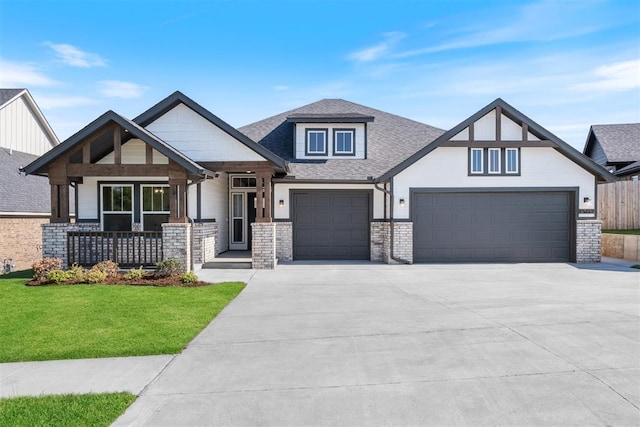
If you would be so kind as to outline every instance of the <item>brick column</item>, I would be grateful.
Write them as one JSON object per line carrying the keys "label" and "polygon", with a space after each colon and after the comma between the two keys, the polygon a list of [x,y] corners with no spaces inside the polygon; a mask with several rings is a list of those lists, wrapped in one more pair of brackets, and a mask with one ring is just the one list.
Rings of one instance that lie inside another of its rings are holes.
{"label": "brick column", "polygon": [[268,222],[257,222],[252,224],[252,267],[255,269],[274,269],[277,263],[276,256],[276,223]]}
{"label": "brick column", "polygon": [[163,250],[163,260],[171,258],[179,260],[186,271],[190,271],[191,267],[191,241],[190,237],[191,229],[191,224],[187,223],[163,223],[162,226]]}
{"label": "brick column", "polygon": [[195,223],[193,231],[194,235],[193,242],[193,250],[194,264],[199,265],[212,260],[217,254],[216,246],[218,238],[218,224],[214,222],[207,222],[203,223]]}
{"label": "brick column", "polygon": [[63,268],[68,268],[67,232],[72,231],[100,231],[100,223],[47,223],[42,225],[42,258],[58,258],[62,259],[62,264]]}
{"label": "brick column", "polygon": [[292,261],[292,222],[276,222],[276,256],[279,261]]}
{"label": "brick column", "polygon": [[576,224],[576,263],[592,263],[601,261],[601,221],[597,220],[578,220]]}
{"label": "brick column", "polygon": [[[370,232],[370,249],[371,261],[380,261],[389,264],[395,264],[399,263],[391,258],[391,222],[372,222]],[[393,256],[398,259],[413,263],[413,222],[395,222],[394,229]]]}
{"label": "brick column", "polygon": [[[394,225],[394,230],[393,255],[397,258],[404,260],[410,263],[413,263],[413,222],[396,222]],[[392,259],[390,263],[397,263]]]}
{"label": "brick column", "polygon": [[385,254],[388,254],[389,250],[388,239],[385,237],[388,232],[389,226],[388,222],[370,222],[370,260],[376,262],[385,262]]}

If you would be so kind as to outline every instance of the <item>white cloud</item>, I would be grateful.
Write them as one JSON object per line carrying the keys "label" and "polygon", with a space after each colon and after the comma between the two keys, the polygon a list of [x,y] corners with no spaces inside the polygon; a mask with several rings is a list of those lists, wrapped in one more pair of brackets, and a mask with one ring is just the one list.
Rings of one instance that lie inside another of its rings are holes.
{"label": "white cloud", "polygon": [[597,78],[595,80],[579,84],[573,86],[574,89],[583,90],[608,91],[622,91],[640,88],[640,59],[618,62],[597,67],[591,74]]}
{"label": "white cloud", "polygon": [[273,87],[274,92],[275,91],[287,91],[291,89],[291,87],[286,85],[277,85]]}
{"label": "white cloud", "polygon": [[0,59],[0,86],[5,87],[15,87],[50,86],[57,85],[58,82],[41,73],[35,65],[27,63],[23,63],[8,61]]}
{"label": "white cloud", "polygon": [[146,87],[135,83],[122,81],[109,80],[99,82],[100,86],[99,92],[106,97],[122,98],[129,99],[141,97],[146,89]]}
{"label": "white cloud", "polygon": [[382,34],[384,40],[376,45],[357,51],[353,52],[348,55],[348,59],[358,62],[370,62],[380,58],[389,52],[390,49],[400,40],[404,38],[406,34],[399,32],[388,32]]}
{"label": "white cloud", "polygon": [[42,96],[38,95],[37,98],[37,102],[40,107],[44,109],[67,108],[95,104],[96,102],[94,99],[86,97],[78,96]]}
{"label": "white cloud", "polygon": [[57,44],[46,42],[45,44],[51,48],[55,52],[57,57],[64,63],[73,67],[88,68],[98,66],[105,66],[107,61],[99,55],[94,53],[85,52],[74,46],[69,44]]}

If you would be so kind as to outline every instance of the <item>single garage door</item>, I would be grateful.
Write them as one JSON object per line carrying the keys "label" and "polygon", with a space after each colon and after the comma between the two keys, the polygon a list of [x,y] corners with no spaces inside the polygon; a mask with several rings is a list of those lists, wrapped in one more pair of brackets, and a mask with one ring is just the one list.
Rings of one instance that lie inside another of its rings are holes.
{"label": "single garage door", "polygon": [[574,192],[566,192],[460,192],[448,193],[414,191],[412,195],[412,214],[414,230],[414,262],[567,262],[573,259]]}
{"label": "single garage door", "polygon": [[293,256],[295,260],[369,260],[369,232],[371,212],[371,191],[347,191],[349,190],[335,191],[312,190],[292,192]]}

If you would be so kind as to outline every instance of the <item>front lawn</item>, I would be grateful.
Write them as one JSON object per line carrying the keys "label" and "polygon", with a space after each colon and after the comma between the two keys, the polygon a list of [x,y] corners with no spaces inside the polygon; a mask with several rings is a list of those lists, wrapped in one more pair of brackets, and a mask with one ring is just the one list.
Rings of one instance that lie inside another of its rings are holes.
{"label": "front lawn", "polygon": [[30,270],[0,276],[0,362],[8,362],[167,354],[179,353],[191,339],[205,327],[244,287],[244,283],[234,282],[193,288],[108,285],[71,285],[27,287],[23,285],[31,276]]}
{"label": "front lawn", "polygon": [[63,395],[34,397],[21,397],[5,399],[0,399],[0,426],[23,426],[27,427],[42,426],[110,426],[137,397],[128,393],[115,393],[108,394]]}
{"label": "front lawn", "polygon": [[619,234],[636,235],[640,235],[640,229],[634,229],[630,230],[602,230],[602,233],[613,234]]}

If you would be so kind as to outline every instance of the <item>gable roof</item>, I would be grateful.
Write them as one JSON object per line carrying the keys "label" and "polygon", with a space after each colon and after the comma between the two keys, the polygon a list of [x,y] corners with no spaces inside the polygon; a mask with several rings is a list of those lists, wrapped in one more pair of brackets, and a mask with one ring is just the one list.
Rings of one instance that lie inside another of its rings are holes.
{"label": "gable roof", "polygon": [[[243,133],[280,157],[289,162],[290,174],[298,180],[347,181],[358,181],[367,182],[369,177],[375,177],[385,172],[411,155],[442,134],[443,130],[409,119],[341,99],[324,99],[319,101],[294,109],[239,128]],[[304,160],[295,158],[294,148],[294,124],[288,117],[345,117],[354,116],[361,120],[372,116],[374,120],[366,124],[367,136],[366,159],[340,159]]]}
{"label": "gable roof", "polygon": [[50,213],[50,195],[51,191],[47,178],[36,176],[25,176],[19,173],[20,168],[34,161],[39,156],[20,152],[13,150],[10,155],[9,150],[0,147],[0,213]]}
{"label": "gable roof", "polygon": [[52,143],[52,147],[58,145],[60,142],[57,136],[43,114],[28,90],[24,88],[16,89],[0,89],[0,110],[19,97],[23,97],[31,109],[36,115],[44,131],[47,135]]}
{"label": "gable roof", "polygon": [[589,134],[583,153],[587,154],[590,151],[597,140],[605,154],[608,163],[619,163],[640,161],[640,123],[633,123],[629,124],[592,125]]}
{"label": "gable roof", "polygon": [[15,98],[24,91],[26,91],[27,90],[23,88],[19,89],[6,89],[0,88],[0,108],[6,104],[11,100]]}
{"label": "gable roof", "polygon": [[62,143],[40,157],[21,170],[28,174],[46,175],[49,164],[63,154],[68,152],[76,146],[80,144],[88,137],[105,126],[111,123],[115,123],[127,130],[128,135],[140,139],[151,146],[164,155],[173,160],[190,173],[196,175],[202,175],[209,172],[202,167],[136,123],[125,118],[110,110],[99,117]]}
{"label": "gable roof", "polygon": [[233,127],[179,91],[177,91],[172,94],[132,120],[144,128],[160,117],[178,105],[183,104],[240,142],[255,152],[269,161],[282,170],[286,170],[286,163],[283,159],[261,146]]}
{"label": "gable roof", "polygon": [[632,174],[640,172],[640,161],[636,161],[636,162],[630,164],[624,167],[613,172],[615,176],[621,176],[632,175]]}
{"label": "gable roof", "polygon": [[418,152],[380,176],[377,181],[384,182],[413,164],[431,152],[488,113],[498,107],[502,108],[502,113],[514,121],[521,124],[524,123],[528,124],[529,131],[555,144],[555,148],[562,154],[580,166],[597,176],[606,181],[614,181],[615,179],[607,170],[569,145],[500,98],[497,99],[451,129],[441,135],[435,140]]}

